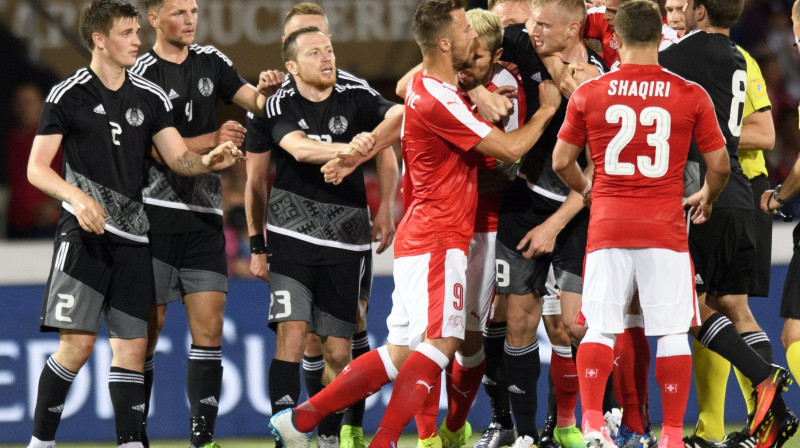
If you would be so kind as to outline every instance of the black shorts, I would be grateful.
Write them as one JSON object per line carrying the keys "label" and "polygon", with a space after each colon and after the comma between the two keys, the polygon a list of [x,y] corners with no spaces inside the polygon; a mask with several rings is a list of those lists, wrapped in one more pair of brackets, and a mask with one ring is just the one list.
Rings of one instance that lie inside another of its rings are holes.
{"label": "black shorts", "polygon": [[753,210],[731,209],[713,209],[711,217],[707,222],[699,225],[691,224],[689,228],[689,247],[695,271],[696,292],[716,295],[749,294],[755,267],[756,246],[755,248]]}
{"label": "black shorts", "polygon": [[780,317],[785,318],[800,319],[800,223],[793,229],[793,254],[788,269],[784,285],[780,311]]}
{"label": "black shorts", "polygon": [[227,261],[225,250],[225,240],[223,232],[211,230],[184,234],[160,234],[150,235],[152,258],[152,266],[155,282],[156,303],[162,305],[179,300],[186,294],[209,291],[228,292]]}
{"label": "black shorts", "polygon": [[[558,288],[564,291],[582,293],[582,278],[589,219],[589,209],[582,209],[562,230],[557,237],[552,253],[532,260],[525,260],[521,251],[515,249],[520,240],[533,228],[541,224],[551,216],[551,201],[547,200],[525,187],[525,183],[516,182],[509,193],[505,194],[499,217],[496,250],[498,285],[498,293],[526,294],[536,290],[544,291],[544,283],[550,263],[552,263]],[[500,278],[506,266],[504,262],[508,265],[510,278],[509,288],[500,287]]]}
{"label": "black shorts", "polygon": [[56,331],[60,329],[80,330],[95,333],[100,331],[101,317],[105,317],[109,338],[131,339],[147,337],[147,321],[154,301],[153,276],[150,251],[147,245],[116,245],[85,239],[79,242],[56,241],[49,279],[46,286],[40,320],[40,331]]}
{"label": "black shorts", "polygon": [[365,256],[364,263],[364,267],[362,275],[361,283],[360,296],[360,300],[369,303],[371,292],[373,280],[373,263],[372,252],[367,252]]}
{"label": "black shorts", "polygon": [[361,297],[362,276],[366,273],[365,262],[366,256],[350,261],[345,261],[334,265],[318,266],[307,266],[289,262],[271,261],[269,269],[270,281],[270,304],[268,322],[271,329],[276,330],[277,323],[287,321],[304,321],[309,323],[309,332],[313,332],[320,336],[331,336],[350,339],[356,330],[356,318],[358,310],[358,302]]}
{"label": "black shorts", "polygon": [[768,180],[766,176],[760,175],[750,180],[751,186],[753,193],[754,215],[754,230],[756,253],[756,265],[753,274],[750,292],[750,296],[768,297],[770,280],[773,215],[762,212],[760,208],[760,202],[762,193],[771,188]]}

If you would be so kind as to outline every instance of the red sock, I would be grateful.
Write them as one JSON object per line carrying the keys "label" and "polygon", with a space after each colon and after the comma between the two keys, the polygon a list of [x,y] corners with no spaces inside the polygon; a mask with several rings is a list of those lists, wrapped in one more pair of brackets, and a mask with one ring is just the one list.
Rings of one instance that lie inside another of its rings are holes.
{"label": "red sock", "polygon": [[626,328],[624,333],[618,335],[614,349],[615,363],[613,373],[613,379],[615,394],[623,409],[622,423],[636,433],[643,434],[647,423],[647,417],[644,412],[649,399],[647,390],[650,360],[651,357],[649,343],[642,327]]}
{"label": "red sock", "polygon": [[399,435],[417,412],[423,405],[435,386],[435,382],[440,380],[442,367],[420,351],[413,351],[403,365],[395,381],[390,401],[379,426],[379,430],[370,445],[371,446],[383,448],[390,447],[392,442],[396,446]]}
{"label": "red sock", "polygon": [[583,342],[579,346],[576,365],[578,377],[582,410],[585,416],[587,411],[596,411],[602,415],[602,404],[608,378],[611,373],[614,359],[613,349],[604,344],[589,342]]}
{"label": "red sock", "polygon": [[415,422],[417,429],[419,439],[424,440],[437,435],[437,421],[441,392],[441,377],[437,377],[435,384],[422,407],[415,415]]}
{"label": "red sock", "polygon": [[385,384],[390,382],[382,358],[376,349],[360,356],[349,364],[332,382],[307,401],[295,408],[295,417],[294,422],[297,429],[302,432],[311,432],[323,418],[334,412],[348,407],[366,398],[379,390]]}
{"label": "red sock", "polygon": [[449,372],[447,384],[448,400],[448,413],[446,419],[446,425],[448,430],[455,432],[465,425],[466,419],[480,386],[485,369],[486,364],[484,360],[475,367],[468,368],[464,367],[458,363],[455,357],[448,367],[452,367],[452,372]]}
{"label": "red sock", "polygon": [[663,426],[682,428],[685,411],[687,406],[692,376],[692,363],[690,354],[677,356],[657,357],[655,365],[655,377],[661,389],[663,416]]}
{"label": "red sock", "polygon": [[575,364],[572,357],[563,357],[553,352],[551,358],[550,372],[552,376],[557,405],[557,427],[566,427],[576,424],[575,413],[579,390]]}

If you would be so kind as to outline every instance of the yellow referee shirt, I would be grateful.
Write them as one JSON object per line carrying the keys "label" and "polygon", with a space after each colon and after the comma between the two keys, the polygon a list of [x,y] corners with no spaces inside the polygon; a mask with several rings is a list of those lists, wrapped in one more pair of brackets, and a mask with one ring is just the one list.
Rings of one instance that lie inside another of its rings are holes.
{"label": "yellow referee shirt", "polygon": [[[766,87],[761,70],[757,63],[747,51],[737,45],[738,50],[742,53],[746,61],[747,80],[746,93],[746,97],[744,105],[743,118],[753,113],[766,107],[771,107],[771,103],[768,96]],[[739,158],[744,174],[750,179],[760,175],[768,175],[762,150],[739,150]]]}

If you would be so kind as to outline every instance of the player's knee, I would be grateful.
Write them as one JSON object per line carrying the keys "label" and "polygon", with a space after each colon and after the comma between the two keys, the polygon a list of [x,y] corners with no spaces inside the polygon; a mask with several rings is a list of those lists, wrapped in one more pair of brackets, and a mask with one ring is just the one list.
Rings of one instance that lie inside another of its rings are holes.
{"label": "player's knee", "polygon": [[583,339],[586,333],[586,327],[581,325],[576,324],[573,322],[564,322],[564,328],[571,342],[576,345]]}
{"label": "player's knee", "polygon": [[344,368],[351,360],[351,356],[350,351],[344,348],[337,348],[333,350],[326,351],[325,357],[325,361],[328,367],[332,370],[337,374],[341,372]]}
{"label": "player's knee", "polygon": [[57,357],[64,366],[73,370],[75,366],[82,366],[89,358],[93,352],[94,344],[96,340],[96,336],[93,338],[85,338],[73,339],[61,342],[57,351]]}

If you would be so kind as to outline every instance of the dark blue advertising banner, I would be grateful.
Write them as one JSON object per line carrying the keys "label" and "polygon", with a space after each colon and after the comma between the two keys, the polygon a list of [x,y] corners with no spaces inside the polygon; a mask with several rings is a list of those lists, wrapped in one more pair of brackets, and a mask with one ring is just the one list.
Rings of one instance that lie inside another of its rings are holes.
{"label": "dark blue advertising banner", "polygon": [[[274,352],[275,336],[266,326],[269,289],[267,283],[253,281],[231,281],[225,319],[223,350],[224,382],[219,403],[218,437],[263,437],[267,435],[267,421],[270,415],[267,381],[268,366]],[[3,310],[0,328],[0,445],[29,441],[39,374],[48,357],[58,346],[57,333],[38,333],[38,319],[44,286],[0,286],[0,302]],[[166,325],[160,339],[155,360],[155,382],[148,423],[148,432],[151,439],[187,438],[189,431],[189,409],[185,393],[186,364],[190,341],[184,308],[178,302],[169,306]],[[74,382],[68,396],[58,434],[58,441],[114,440],[113,412],[108,392],[107,381],[111,352],[104,333],[98,340],[93,354]],[[757,319],[772,340],[776,362],[786,365],[780,337],[783,322],[778,315],[779,303],[786,266],[772,268],[772,298],[753,298],[750,302]],[[385,320],[390,310],[393,284],[391,277],[377,277],[374,283],[368,318],[371,348],[383,344],[387,335]],[[538,419],[540,428],[546,412],[550,349],[545,333],[540,326],[540,350],[543,363],[538,392]],[[364,432],[374,433],[391,394],[390,385],[368,399]],[[746,412],[739,386],[731,374],[726,407],[726,422],[744,421]],[[491,413],[485,393],[480,392],[469,418],[474,428],[483,429],[490,423]],[[659,391],[651,369],[650,388],[652,422],[661,422]],[[696,397],[692,394],[686,416],[686,424],[693,424],[697,416]],[[786,403],[800,403],[800,389],[795,384],[786,396]],[[651,355],[655,360],[655,345]]]}

